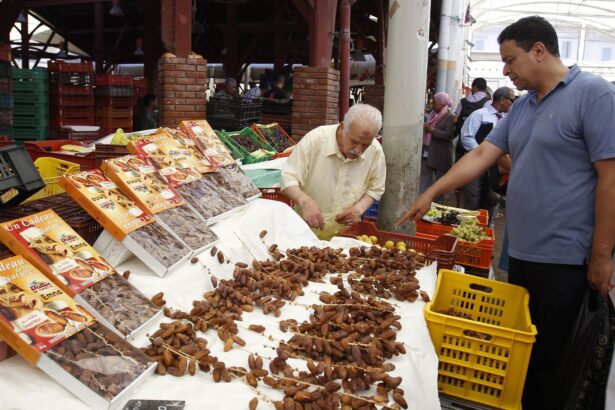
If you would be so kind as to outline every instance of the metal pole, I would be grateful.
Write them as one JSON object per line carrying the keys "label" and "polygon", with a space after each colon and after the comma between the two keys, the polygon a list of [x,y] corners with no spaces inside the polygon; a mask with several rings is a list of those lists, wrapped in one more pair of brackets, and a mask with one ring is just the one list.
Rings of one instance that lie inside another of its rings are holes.
{"label": "metal pole", "polygon": [[402,230],[394,226],[395,222],[405,211],[418,194],[424,115],[424,101],[427,70],[427,55],[429,32],[430,0],[413,0],[403,1],[395,0],[390,3],[385,84],[383,146],[386,159],[387,171],[386,190],[379,207],[379,228],[386,230]]}
{"label": "metal pole", "polygon": [[21,23],[22,51],[21,49],[22,57],[22,69],[29,69],[29,39],[30,41],[29,25],[28,10],[24,9],[22,12],[25,20]]}
{"label": "metal pole", "polygon": [[449,54],[446,77],[446,86],[445,90],[455,102],[457,99],[457,88],[458,78],[457,80],[458,65],[462,63],[460,62],[461,54],[461,44],[463,40],[462,29],[462,17],[464,10],[464,0],[452,0],[451,12],[449,22],[450,26],[449,49]]}
{"label": "metal pole", "polygon": [[436,79],[436,87],[435,91],[438,92],[446,91],[447,77],[447,68],[449,60],[450,23],[450,18],[452,10],[452,4],[453,0],[442,0],[441,7],[440,24],[440,28],[438,40],[438,61]]}
{"label": "metal pole", "polygon": [[351,8],[352,4],[357,0],[342,0],[340,8],[340,37],[339,56],[340,62],[339,66],[340,70],[339,117],[342,120],[349,107],[350,89],[349,91],[350,73],[350,30]]}

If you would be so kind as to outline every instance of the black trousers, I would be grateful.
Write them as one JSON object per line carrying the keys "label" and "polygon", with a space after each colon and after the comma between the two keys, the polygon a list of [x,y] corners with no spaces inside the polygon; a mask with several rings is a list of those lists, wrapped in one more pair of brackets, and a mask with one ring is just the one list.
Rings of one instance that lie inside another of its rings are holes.
{"label": "black trousers", "polygon": [[538,333],[532,351],[524,388],[522,405],[524,410],[542,410],[550,408],[552,389],[559,362],[567,359],[561,356],[562,350],[571,332],[588,286],[586,275],[587,271],[587,265],[576,265],[548,264],[524,261],[509,257],[509,283],[525,287],[530,293],[529,307],[532,321],[536,326]]}

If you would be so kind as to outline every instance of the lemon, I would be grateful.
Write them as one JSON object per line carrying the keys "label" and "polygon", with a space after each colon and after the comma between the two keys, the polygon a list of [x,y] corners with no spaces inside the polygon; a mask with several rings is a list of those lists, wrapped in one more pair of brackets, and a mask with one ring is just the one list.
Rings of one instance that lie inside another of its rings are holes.
{"label": "lemon", "polygon": [[369,236],[369,240],[370,240],[372,244],[376,244],[378,243],[378,239],[377,237],[372,235],[373,236]]}
{"label": "lemon", "polygon": [[398,246],[397,248],[402,252],[406,252],[406,247],[405,245],[403,246]]}
{"label": "lemon", "polygon": [[391,249],[394,248],[395,245],[393,241],[389,240],[385,242],[385,246],[387,249]]}
{"label": "lemon", "polygon": [[399,240],[396,244],[396,247],[406,247],[406,244],[404,242],[400,241]]}

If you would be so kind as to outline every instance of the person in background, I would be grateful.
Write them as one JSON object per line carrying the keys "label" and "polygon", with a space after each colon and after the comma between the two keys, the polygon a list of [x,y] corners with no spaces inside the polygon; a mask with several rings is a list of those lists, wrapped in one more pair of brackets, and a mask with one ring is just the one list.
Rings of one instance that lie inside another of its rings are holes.
{"label": "person in background", "polygon": [[417,221],[430,209],[433,199],[479,177],[507,152],[512,156],[512,164],[507,191],[507,225],[509,244],[509,282],[526,288],[529,293],[529,308],[532,321],[538,332],[532,350],[522,399],[523,409],[551,409],[552,398],[558,394],[553,383],[560,377],[557,372],[564,346],[572,332],[584,298],[590,288],[605,297],[614,286],[611,278],[613,271],[612,253],[615,246],[615,213],[611,210],[615,199],[615,86],[593,74],[581,71],[577,64],[567,68],[560,58],[556,31],[548,21],[538,15],[523,18],[508,26],[498,36],[501,58],[504,63],[503,74],[509,77],[518,90],[530,91],[515,102],[508,114],[477,148],[467,154],[446,174],[416,200],[399,220],[399,225],[410,219]]}
{"label": "person in background", "polygon": [[249,81],[250,88],[249,90],[245,92],[244,97],[247,98],[257,98],[261,96],[261,90],[259,86],[257,86],[256,82],[252,81],[250,83]]}
{"label": "person in background", "polygon": [[285,77],[281,76],[276,79],[275,86],[264,95],[265,98],[275,99],[277,100],[288,99],[290,95],[283,90],[285,82]]}
{"label": "person in background", "polygon": [[139,100],[134,114],[133,127],[134,131],[139,131],[153,129],[158,127],[155,115],[158,107],[157,95],[149,93]]}
{"label": "person in background", "polygon": [[220,87],[220,89],[216,91],[215,95],[216,97],[221,96],[235,96],[237,93],[237,83],[235,79],[233,78],[227,77],[224,84]]}
{"label": "person in background", "polygon": [[[488,91],[487,83],[485,79],[481,77],[476,77],[471,84],[471,94],[467,97],[462,98],[456,108],[455,113],[455,136],[457,137],[456,150],[456,157],[455,161],[458,161],[466,152],[463,147],[460,136],[461,130],[466,120],[473,112],[490,104],[491,99],[491,95]],[[463,190],[460,189],[455,191],[457,207],[465,206],[463,203]]]}
{"label": "person in background", "polygon": [[341,123],[321,126],[307,133],[294,148],[282,171],[282,191],[298,205],[301,216],[312,228],[323,229],[326,223],[335,221],[339,224],[348,225],[358,221],[374,200],[379,200],[384,191],[386,175],[386,166],[382,146],[374,139],[382,126],[382,114],[375,107],[365,104],[355,104],[349,109]]}
{"label": "person in background", "polygon": [[[473,112],[466,120],[461,130],[460,137],[465,152],[469,152],[475,149],[504,116],[509,110],[515,100],[514,91],[508,87],[500,87],[494,92],[492,104]],[[497,203],[499,198],[491,192],[487,183],[485,176],[481,176],[464,187],[463,191],[464,197],[464,208],[472,210],[485,209],[489,209],[490,222],[490,226],[493,226],[497,210]]]}
{"label": "person in background", "polygon": [[432,183],[443,175],[451,168],[454,158],[454,148],[452,144],[454,137],[454,116],[450,109],[452,101],[449,95],[445,92],[439,92],[434,95],[433,100],[433,109],[428,115],[427,119],[424,126],[423,143],[423,153],[421,163],[420,193],[424,192]]}

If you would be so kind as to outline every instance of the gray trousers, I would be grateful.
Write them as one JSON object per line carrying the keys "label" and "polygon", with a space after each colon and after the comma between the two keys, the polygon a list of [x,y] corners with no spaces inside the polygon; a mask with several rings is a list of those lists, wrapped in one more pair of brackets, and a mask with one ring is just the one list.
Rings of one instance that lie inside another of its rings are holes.
{"label": "gray trousers", "polygon": [[480,209],[481,205],[481,196],[482,180],[482,176],[481,176],[464,187],[463,191],[464,195],[464,208],[471,210],[476,210]]}
{"label": "gray trousers", "polygon": [[443,176],[447,172],[430,167],[427,162],[427,158],[421,158],[421,172],[420,179],[419,194],[421,194],[425,191],[437,180]]}

